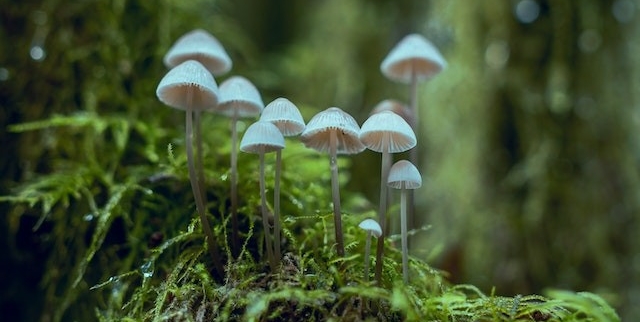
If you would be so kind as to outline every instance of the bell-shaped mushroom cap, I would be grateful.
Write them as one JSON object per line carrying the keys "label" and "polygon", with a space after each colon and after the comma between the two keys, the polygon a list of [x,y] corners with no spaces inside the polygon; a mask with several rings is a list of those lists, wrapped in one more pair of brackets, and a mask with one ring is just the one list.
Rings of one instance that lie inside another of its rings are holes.
{"label": "bell-shaped mushroom cap", "polygon": [[360,228],[370,233],[377,238],[378,238],[382,235],[382,231],[381,227],[378,222],[373,219],[364,219],[359,225]]}
{"label": "bell-shaped mushroom cap", "polygon": [[336,132],[337,140],[336,152],[339,154],[355,154],[363,151],[365,147],[359,139],[358,134],[360,129],[355,119],[350,115],[337,107],[331,107],[313,116],[300,136],[306,147],[314,149],[320,152],[330,153],[330,139],[331,131]]}
{"label": "bell-shaped mushroom cap", "polygon": [[377,104],[372,111],[370,115],[384,111],[390,111],[395,113],[402,117],[407,123],[412,124],[414,120],[414,114],[408,106],[404,104],[397,100],[391,99],[385,99]]}
{"label": "bell-shaped mushroom cap", "polygon": [[272,122],[275,126],[276,125],[285,137],[298,135],[305,129],[305,123],[303,118],[297,107],[289,100],[281,97],[276,99],[267,105],[261,113],[260,120]]}
{"label": "bell-shaped mushroom cap", "polygon": [[183,35],[176,41],[165,55],[163,61],[168,68],[172,68],[187,60],[196,60],[203,64],[210,73],[217,76],[228,72],[232,67],[232,61],[219,41],[211,34],[201,29],[197,29]]}
{"label": "bell-shaped mushroom cap", "polygon": [[404,152],[416,146],[416,137],[410,125],[400,116],[390,111],[383,111],[372,115],[363,123],[359,136],[361,141],[368,149],[378,152],[384,152],[395,153]]}
{"label": "bell-shaped mushroom cap", "polygon": [[213,107],[214,112],[230,117],[235,114],[239,117],[254,117],[260,115],[265,106],[257,88],[247,79],[241,76],[232,76],[221,83],[219,88],[220,98],[217,106]]}
{"label": "bell-shaped mushroom cap", "polygon": [[417,34],[411,34],[404,37],[391,51],[382,62],[380,68],[383,75],[392,80],[404,83],[411,83],[412,73],[415,73],[418,81],[430,79],[441,71],[446,67],[446,62],[434,45],[421,35]]}
{"label": "bell-shaped mushroom cap", "polygon": [[188,60],[170,70],[161,80],[156,90],[156,94],[159,100],[165,104],[178,109],[187,110],[205,110],[210,109],[218,103],[218,88],[214,78],[211,74],[203,65],[196,61],[192,60]]}
{"label": "bell-shaped mushroom cap", "polygon": [[387,183],[388,186],[397,189],[415,189],[419,188],[422,184],[422,179],[420,174],[417,168],[410,162],[406,160],[400,160],[393,164],[390,169],[388,178]]}
{"label": "bell-shaped mushroom cap", "polygon": [[259,121],[250,125],[246,130],[240,143],[240,150],[249,153],[264,153],[273,152],[280,149],[284,149],[285,145],[284,137],[278,128],[270,122],[264,121]]}

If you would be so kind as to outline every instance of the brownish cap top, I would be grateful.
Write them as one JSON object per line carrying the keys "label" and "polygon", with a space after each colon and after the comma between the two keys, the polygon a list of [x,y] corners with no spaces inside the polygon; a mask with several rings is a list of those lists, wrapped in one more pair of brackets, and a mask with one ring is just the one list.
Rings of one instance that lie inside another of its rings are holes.
{"label": "brownish cap top", "polygon": [[264,153],[273,152],[280,149],[284,149],[285,145],[284,137],[276,126],[270,122],[264,121],[259,121],[250,125],[245,132],[240,143],[240,150],[249,153]]}
{"label": "brownish cap top", "polygon": [[330,153],[330,137],[331,131],[336,132],[337,138],[337,146],[336,150],[338,154],[355,154],[363,151],[366,147],[359,141],[358,134],[360,129],[355,119],[350,115],[337,107],[330,107],[314,116],[308,123],[301,135],[301,140],[307,147],[312,148],[320,152]]}
{"label": "brownish cap top", "polygon": [[183,35],[176,41],[165,55],[163,61],[168,68],[172,68],[187,60],[197,60],[205,66],[209,72],[216,76],[224,74],[231,70],[232,66],[232,61],[219,41],[212,35],[206,31],[201,29],[197,29]]}
{"label": "brownish cap top", "polygon": [[419,188],[422,184],[422,179],[420,174],[416,167],[410,162],[406,160],[400,160],[393,164],[389,172],[387,183],[388,186],[397,189],[415,189]]}
{"label": "brownish cap top", "polygon": [[412,73],[415,73],[418,81],[430,79],[443,70],[446,66],[446,62],[434,45],[421,35],[417,34],[410,34],[401,40],[391,51],[382,62],[380,68],[383,75],[392,80],[407,84],[411,83]]}
{"label": "brownish cap top", "polygon": [[417,141],[414,133],[410,125],[400,116],[390,111],[383,111],[371,115],[363,124],[359,134],[361,142],[369,149],[378,152],[383,152],[396,153],[403,152],[415,147]]}
{"label": "brownish cap top", "polygon": [[187,110],[205,110],[210,109],[218,103],[218,87],[213,77],[202,64],[193,60],[188,60],[170,70],[161,80],[156,90],[156,94],[159,100],[165,104],[178,109]]}
{"label": "brownish cap top", "polygon": [[264,108],[264,104],[257,88],[247,79],[241,76],[233,76],[221,83],[219,91],[220,97],[218,105],[213,108],[214,112],[230,117],[237,113],[237,117],[254,117],[260,115],[260,114]]}
{"label": "brownish cap top", "polygon": [[260,120],[268,121],[274,123],[280,130],[284,136],[292,136],[300,134],[304,130],[305,126],[304,120],[298,108],[289,100],[281,97],[276,99],[267,105],[262,112]]}

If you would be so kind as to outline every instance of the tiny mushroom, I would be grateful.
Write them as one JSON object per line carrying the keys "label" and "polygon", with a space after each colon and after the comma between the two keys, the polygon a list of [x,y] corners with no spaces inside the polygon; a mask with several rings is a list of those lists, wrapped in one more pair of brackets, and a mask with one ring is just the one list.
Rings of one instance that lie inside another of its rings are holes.
{"label": "tiny mushroom", "polygon": [[200,62],[213,75],[218,76],[226,73],[232,69],[232,61],[219,41],[212,35],[206,31],[201,29],[195,29],[178,38],[163,58],[163,62],[168,68],[172,68],[187,60],[195,60]]}
{"label": "tiny mushroom", "polygon": [[390,170],[387,182],[388,186],[397,189],[401,189],[401,229],[402,251],[403,279],[405,283],[408,283],[408,264],[407,223],[407,189],[418,189],[422,184],[422,179],[420,174],[416,167],[410,162],[406,160],[400,160],[393,165]]}
{"label": "tiny mushroom", "polygon": [[[410,125],[400,116],[390,111],[383,111],[372,115],[363,123],[359,136],[361,141],[368,149],[382,153],[381,171],[380,200],[380,205],[378,215],[378,220],[383,230],[384,235],[388,230],[386,222],[387,200],[387,187],[386,183],[391,165],[392,161],[391,153],[397,153],[404,152],[416,146],[416,137]],[[380,284],[382,271],[382,259],[384,244],[384,238],[378,238],[376,257],[376,268],[375,273],[376,279]]]}
{"label": "tiny mushroom", "polygon": [[237,196],[237,136],[237,126],[238,118],[243,117],[258,117],[264,108],[264,104],[257,88],[247,79],[241,76],[232,76],[220,84],[220,98],[219,102],[212,110],[217,113],[224,115],[231,118],[232,145],[231,148],[231,211],[232,233],[232,251],[237,252],[239,248],[238,244],[239,240],[239,227],[237,215],[237,209],[238,205]]}
{"label": "tiny mushroom", "polygon": [[197,209],[214,264],[218,272],[222,273],[223,269],[218,259],[217,248],[214,243],[213,234],[207,220],[205,205],[197,182],[196,173],[193,157],[193,146],[192,142],[193,130],[193,112],[209,109],[218,102],[218,87],[213,77],[202,64],[193,60],[188,60],[170,70],[161,80],[156,90],[156,94],[159,100],[167,105],[186,112],[186,128],[185,139],[189,177],[195,200]]}
{"label": "tiny mushroom", "polygon": [[[425,81],[430,79],[442,71],[446,66],[446,62],[436,47],[424,37],[422,35],[413,33],[406,36],[393,48],[382,62],[380,67],[382,74],[391,80],[407,84],[410,84],[410,108],[413,114],[413,120],[410,124],[414,131],[417,131],[419,118],[417,102],[417,85],[418,81]],[[411,161],[417,164],[417,149],[411,152]]]}
{"label": "tiny mushroom", "polygon": [[339,188],[337,158],[337,154],[356,154],[362,152],[365,148],[358,136],[360,129],[355,119],[350,115],[337,107],[330,107],[314,116],[308,123],[301,135],[301,140],[305,146],[330,155],[330,160],[333,206],[336,241],[337,252],[339,256],[345,256],[342,229]]}
{"label": "tiny mushroom", "polygon": [[260,178],[259,180],[261,200],[261,208],[264,232],[267,255],[272,272],[275,272],[277,265],[277,260],[274,256],[271,242],[271,238],[269,220],[267,212],[266,199],[265,193],[264,154],[282,149],[285,145],[284,137],[276,126],[270,122],[264,121],[258,121],[248,127],[240,143],[240,150],[247,153],[252,153],[259,154],[260,164]]}
{"label": "tiny mushroom", "polygon": [[[172,68],[187,60],[194,60],[200,62],[212,75],[217,76],[227,73],[232,68],[232,61],[218,40],[212,35],[206,31],[201,29],[197,29],[189,32],[180,37],[172,46],[164,56],[163,61],[166,67]],[[197,156],[195,162],[196,170],[203,201],[206,205],[206,195],[204,186],[203,153],[201,129],[201,111],[194,111],[194,138],[196,145]]]}
{"label": "tiny mushroom", "polygon": [[[270,122],[277,126],[281,133],[286,137],[298,135],[305,129],[305,123],[303,118],[297,107],[288,99],[280,97],[268,104],[264,109],[259,120]],[[274,229],[275,253],[277,259],[281,258],[280,241],[280,232],[281,228],[280,217],[280,192],[281,160],[281,150],[276,150],[276,169],[274,191],[274,217],[275,225]]]}
{"label": "tiny mushroom", "polygon": [[365,262],[364,267],[364,273],[365,281],[369,281],[369,269],[371,241],[371,237],[372,235],[379,239],[382,234],[382,230],[378,222],[373,219],[364,219],[359,225],[359,227],[367,232],[367,235],[365,245],[365,253],[364,258]]}
{"label": "tiny mushroom", "polygon": [[390,111],[395,113],[402,117],[410,126],[414,122],[413,113],[409,107],[401,102],[397,100],[391,99],[386,99],[381,101],[376,105],[374,107],[370,114],[370,115],[384,111]]}

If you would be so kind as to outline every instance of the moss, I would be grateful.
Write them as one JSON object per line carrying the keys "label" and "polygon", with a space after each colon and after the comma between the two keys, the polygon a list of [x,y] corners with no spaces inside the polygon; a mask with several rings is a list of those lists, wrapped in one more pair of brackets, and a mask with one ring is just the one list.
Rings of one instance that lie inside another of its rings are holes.
{"label": "moss", "polygon": [[[391,237],[387,242],[382,286],[378,287],[365,282],[363,275],[364,232],[357,228],[359,221],[373,214],[373,208],[344,215],[347,257],[336,257],[333,238],[327,159],[291,140],[284,153],[283,198],[285,253],[280,269],[271,275],[262,253],[262,225],[258,224],[257,159],[247,156],[239,158],[243,248],[238,258],[231,258],[228,244],[227,189],[227,161],[228,143],[210,146],[205,158],[210,216],[218,247],[225,250],[225,258],[209,258],[191,198],[181,141],[169,145],[163,154],[156,145],[163,138],[179,137],[179,129],[151,129],[140,122],[121,115],[99,115],[95,113],[81,113],[11,126],[10,130],[19,132],[39,130],[61,145],[72,137],[91,138],[92,147],[77,155],[80,159],[59,160],[51,173],[40,175],[16,188],[13,194],[0,199],[16,205],[10,214],[16,221],[22,216],[34,216],[33,209],[41,210],[36,230],[45,222],[54,222],[54,230],[65,230],[49,236],[55,248],[47,262],[45,303],[52,308],[52,320],[89,319],[96,316],[102,321],[149,321],[153,320],[206,321],[213,319],[258,321],[279,320],[361,320],[522,321],[618,321],[617,314],[595,294],[554,291],[546,296],[518,296],[511,298],[487,295],[471,285],[449,285],[444,274],[415,257],[410,260],[411,284],[400,284],[400,254]],[[205,134],[209,140],[222,138],[225,120],[205,119],[205,128],[219,129]],[[212,273],[212,259],[225,263],[226,274],[220,277]],[[130,137],[141,137],[152,146],[130,141]],[[117,163],[120,155],[138,162]],[[349,192],[347,199],[361,198],[357,193]],[[111,157],[102,157],[100,151],[112,151]]]}

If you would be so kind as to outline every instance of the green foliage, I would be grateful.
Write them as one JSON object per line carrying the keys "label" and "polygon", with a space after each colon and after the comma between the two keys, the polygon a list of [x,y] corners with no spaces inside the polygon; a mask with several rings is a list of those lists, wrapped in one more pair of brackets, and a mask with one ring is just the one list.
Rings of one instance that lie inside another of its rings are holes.
{"label": "green foliage", "polygon": [[[445,274],[417,258],[410,258],[411,285],[400,285],[400,253],[393,235],[386,240],[382,286],[370,285],[363,277],[364,232],[356,227],[360,220],[374,216],[375,209],[359,191],[343,190],[346,258],[335,257],[330,201],[330,177],[327,157],[304,148],[299,142],[289,140],[283,153],[282,204],[285,255],[280,270],[270,275],[264,261],[257,177],[258,165],[254,155],[239,155],[240,209],[243,244],[240,256],[232,259],[228,244],[228,193],[229,159],[228,120],[206,114],[203,119],[205,168],[209,218],[223,258],[209,258],[188,183],[181,112],[164,107],[153,96],[153,91],[164,70],[160,58],[173,40],[183,32],[196,27],[211,30],[222,39],[234,39],[224,44],[239,62],[237,72],[253,76],[270,97],[282,91],[300,99],[303,115],[308,116],[329,105],[350,106],[371,105],[380,96],[363,98],[363,92],[380,92],[387,87],[369,80],[379,78],[378,69],[359,66],[378,60],[388,47],[378,37],[380,23],[393,24],[384,7],[365,7],[362,1],[327,1],[319,6],[308,39],[282,51],[289,56],[260,59],[250,37],[232,18],[219,14],[231,1],[157,1],[89,1],[63,5],[47,0],[39,10],[49,15],[46,60],[37,63],[29,60],[8,68],[9,74],[42,75],[47,77],[12,78],[0,92],[23,122],[8,126],[9,133],[19,138],[15,153],[26,166],[10,193],[0,198],[7,209],[10,235],[34,218],[33,231],[50,250],[38,263],[45,273],[40,282],[44,302],[40,320],[114,321],[307,320],[528,321],[619,321],[615,312],[601,297],[587,292],[549,291],[545,297],[534,295],[507,297],[487,295],[472,285],[449,285]],[[350,159],[340,159],[341,181],[344,185],[357,170],[370,176],[368,167],[352,167]],[[445,151],[435,151],[433,161],[440,155],[473,163],[476,159],[453,153],[447,142]],[[226,276],[212,274],[212,260],[225,263]],[[29,48],[30,36],[10,38],[17,48]],[[466,181],[444,177],[468,197]],[[439,114],[432,122],[459,130]],[[477,155],[467,147],[483,146],[475,142],[453,147]],[[272,189],[273,165],[268,163],[268,190]],[[460,177],[460,162],[445,162]],[[333,38],[331,55],[326,54],[327,40]],[[449,78],[457,89],[465,82]],[[356,180],[356,186],[368,186],[368,180]],[[458,52],[480,57],[472,49]],[[467,77],[472,67],[456,75]],[[3,40],[10,34],[0,32]],[[97,34],[102,42],[93,42]],[[455,92],[442,98],[454,98]],[[342,23],[325,23],[339,19]]]}

